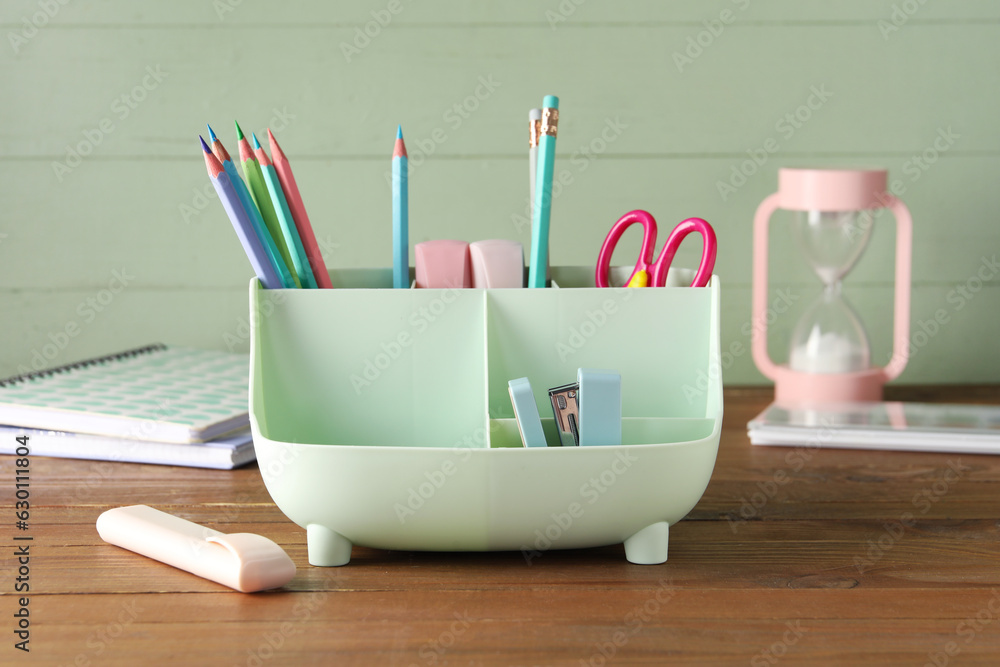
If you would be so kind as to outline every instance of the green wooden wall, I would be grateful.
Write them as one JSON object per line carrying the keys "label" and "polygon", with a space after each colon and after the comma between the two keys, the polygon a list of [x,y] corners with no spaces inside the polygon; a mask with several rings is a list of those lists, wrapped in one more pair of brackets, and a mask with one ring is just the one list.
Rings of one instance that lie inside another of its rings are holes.
{"label": "green wooden wall", "polygon": [[[396,123],[402,124],[410,153],[411,243],[437,238],[514,238],[527,245],[526,112],[547,93],[559,94],[562,112],[556,170],[566,180],[554,203],[551,253],[554,264],[592,264],[610,223],[629,209],[646,208],[667,225],[696,214],[713,222],[721,239],[717,272],[724,284],[722,347],[734,351],[723,376],[728,384],[762,383],[748,353],[751,219],[758,203],[775,188],[778,166],[885,166],[902,185],[915,219],[913,318],[916,353],[900,382],[995,382],[1000,376],[1000,269],[993,264],[1000,251],[1000,131],[1000,3],[990,0],[697,0],[617,2],[594,0],[471,2],[460,0],[368,0],[351,2],[232,0],[167,2],[112,0],[5,0],[0,18],[0,196],[0,377],[42,363],[53,365],[154,341],[246,350],[248,263],[207,180],[196,138],[208,120],[234,151],[233,119],[259,132],[270,124],[290,157],[327,260],[334,267],[388,266],[390,259],[390,159]],[[876,222],[871,248],[847,283],[847,293],[869,326],[876,362],[888,358],[894,227],[889,216]],[[773,242],[772,281],[793,304],[773,325],[772,353],[780,359],[796,314],[819,289],[777,221]],[[678,262],[693,263],[698,243],[683,250]],[[753,175],[731,180],[741,167]]]}

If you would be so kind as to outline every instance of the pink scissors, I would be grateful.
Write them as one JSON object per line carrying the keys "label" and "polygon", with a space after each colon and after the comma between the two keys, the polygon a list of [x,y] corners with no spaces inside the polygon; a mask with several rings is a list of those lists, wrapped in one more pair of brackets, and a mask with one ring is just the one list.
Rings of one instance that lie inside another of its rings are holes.
{"label": "pink scissors", "polygon": [[625,230],[633,224],[640,223],[643,227],[643,240],[638,259],[627,283],[627,287],[665,286],[668,271],[681,242],[692,232],[700,233],[703,238],[703,252],[698,269],[691,287],[705,287],[710,280],[715,263],[717,251],[717,240],[713,229],[708,222],[700,218],[688,218],[672,229],[658,258],[653,262],[653,253],[656,245],[657,223],[651,214],[642,210],[635,210],[624,215],[612,226],[601,248],[595,271],[595,282],[598,287],[611,287],[608,278],[611,259],[618,242]]}

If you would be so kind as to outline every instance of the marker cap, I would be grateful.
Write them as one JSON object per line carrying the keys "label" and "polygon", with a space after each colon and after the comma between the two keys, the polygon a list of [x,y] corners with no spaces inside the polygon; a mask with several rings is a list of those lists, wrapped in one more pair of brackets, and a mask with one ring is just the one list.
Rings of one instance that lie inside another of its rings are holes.
{"label": "marker cap", "polygon": [[294,563],[280,546],[263,536],[247,533],[225,534],[144,505],[136,505],[107,510],[98,517],[97,530],[104,541],[165,563],[242,592],[253,592],[275,588],[285,585],[293,578],[296,570]]}

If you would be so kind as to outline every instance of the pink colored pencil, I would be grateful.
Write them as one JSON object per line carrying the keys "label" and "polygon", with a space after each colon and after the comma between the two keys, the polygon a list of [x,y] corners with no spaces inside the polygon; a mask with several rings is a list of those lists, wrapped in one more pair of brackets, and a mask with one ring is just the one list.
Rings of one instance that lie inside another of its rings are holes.
{"label": "pink colored pencil", "polygon": [[270,146],[272,162],[288,204],[294,222],[317,284],[319,288],[332,288],[333,286],[307,214],[289,162],[269,128],[267,132]]}

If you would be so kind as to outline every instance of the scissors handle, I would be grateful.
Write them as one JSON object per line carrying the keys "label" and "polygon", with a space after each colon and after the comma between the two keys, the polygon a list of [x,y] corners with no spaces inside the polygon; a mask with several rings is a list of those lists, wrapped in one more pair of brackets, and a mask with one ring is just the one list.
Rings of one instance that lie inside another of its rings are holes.
{"label": "scissors handle", "polygon": [[708,222],[700,218],[693,217],[685,220],[678,224],[670,233],[654,266],[650,284],[654,286],[665,286],[667,274],[676,253],[682,242],[690,233],[698,232],[703,238],[703,246],[702,255],[697,272],[691,284],[692,287],[704,287],[710,281],[715,264],[717,252],[717,239],[713,228]]}
{"label": "scissors handle", "polygon": [[610,263],[619,239],[628,227],[637,223],[643,225],[643,240],[635,267],[626,284],[629,284],[639,271],[651,272],[653,266],[652,258],[656,243],[657,229],[656,223],[652,215],[642,210],[634,210],[624,215],[614,223],[606,237],[600,251],[595,271],[595,283],[597,287],[610,287],[609,277]]}

